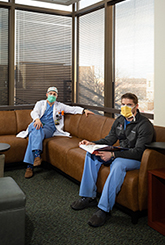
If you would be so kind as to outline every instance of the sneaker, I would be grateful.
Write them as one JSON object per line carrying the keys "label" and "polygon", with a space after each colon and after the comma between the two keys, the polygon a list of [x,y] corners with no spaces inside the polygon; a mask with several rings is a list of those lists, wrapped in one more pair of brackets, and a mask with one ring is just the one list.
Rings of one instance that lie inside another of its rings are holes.
{"label": "sneaker", "polygon": [[28,167],[30,168],[27,168],[25,174],[25,178],[31,178],[33,176],[33,172],[32,168]]}
{"label": "sneaker", "polygon": [[85,208],[96,206],[97,206],[97,200],[96,198],[84,197],[80,199],[75,201],[71,204],[71,208],[75,210],[81,210]]}
{"label": "sneaker", "polygon": [[40,157],[36,157],[33,164],[34,168],[36,166],[40,166],[41,165],[41,161],[42,161]]}
{"label": "sneaker", "polygon": [[110,213],[104,211],[100,209],[98,211],[94,213],[92,217],[89,219],[88,224],[93,227],[98,227],[104,225],[104,224],[110,217]]}

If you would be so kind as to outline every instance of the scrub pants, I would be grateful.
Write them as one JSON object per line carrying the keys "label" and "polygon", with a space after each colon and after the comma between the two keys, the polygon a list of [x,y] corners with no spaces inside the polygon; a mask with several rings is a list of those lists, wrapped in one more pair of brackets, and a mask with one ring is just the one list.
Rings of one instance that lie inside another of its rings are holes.
{"label": "scrub pants", "polygon": [[[127,171],[131,170],[138,169],[140,168],[140,164],[141,162],[136,160],[130,159],[120,158],[116,158],[112,163],[110,166],[110,172],[106,180],[98,205],[98,207],[106,212],[109,212],[113,207],[114,206],[117,193],[119,192],[124,181],[125,176]],[[80,187],[79,195],[82,197],[88,197],[95,198],[97,193],[97,189],[96,185],[98,173],[101,166],[104,162],[100,157],[96,156],[93,154],[87,153],[84,165],[84,169]]]}
{"label": "scrub pants", "polygon": [[53,133],[54,133],[55,129],[53,129],[47,125],[44,125],[42,128],[38,129],[37,129],[33,126],[34,122],[32,122],[29,126],[28,131],[29,129],[29,137],[28,144],[25,155],[24,160],[24,162],[28,163],[33,165],[34,159],[34,152],[35,150],[39,150],[42,151],[43,149],[43,140],[46,138],[52,137]]}

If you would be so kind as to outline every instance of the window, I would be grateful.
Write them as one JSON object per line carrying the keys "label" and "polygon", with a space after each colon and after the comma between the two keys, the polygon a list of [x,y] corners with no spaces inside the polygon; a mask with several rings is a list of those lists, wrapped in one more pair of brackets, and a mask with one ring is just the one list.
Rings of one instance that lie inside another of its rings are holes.
{"label": "window", "polygon": [[83,16],[79,17],[79,89],[79,93],[78,102],[90,105],[100,106],[104,106],[104,9],[102,9],[97,11],[87,14]]}
{"label": "window", "polygon": [[6,9],[0,8],[0,105],[8,105],[8,9]]}
{"label": "window", "polygon": [[[13,1],[3,0],[0,10],[0,105],[12,105],[34,104],[37,100],[44,99],[46,91],[49,86],[57,86],[59,90],[59,100],[63,102],[75,102],[91,106],[102,107],[101,110],[111,114],[113,110],[104,107],[114,107],[119,110],[120,104],[120,98],[123,93],[128,92],[136,93],[139,98],[139,105],[140,111],[153,114],[154,108],[154,0],[119,0],[115,1],[105,0],[80,0],[73,9],[73,4],[66,6],[62,4],[54,4],[53,1],[27,0],[17,0]],[[15,49],[13,50],[12,42],[15,36]],[[8,18],[12,24],[15,20],[15,25],[9,25]],[[73,45],[74,50],[72,50],[72,41]]]}
{"label": "window", "polygon": [[45,8],[55,9],[68,11],[72,11],[72,5],[67,6],[59,4],[50,3],[45,1],[45,2],[40,1],[28,0],[24,1],[26,0],[15,0],[15,2],[19,4],[23,4],[33,6]]}
{"label": "window", "polygon": [[71,90],[72,92],[71,83],[71,67],[72,61],[71,57],[72,53],[72,37],[71,33],[72,29],[72,21],[71,17],[67,17],[23,11],[17,10],[16,13],[16,50],[15,73],[15,99],[14,104],[33,104],[38,100],[46,98],[45,94],[48,87],[56,85],[59,90],[59,100],[63,102],[71,101]]}
{"label": "window", "polygon": [[96,3],[100,1],[101,0],[80,0],[79,4],[80,8],[81,9],[87,7]]}
{"label": "window", "polygon": [[127,1],[116,4],[115,23],[116,21],[115,34],[115,102],[116,108],[119,108],[121,95],[127,92],[131,92],[136,94],[139,99],[139,107],[142,112],[153,112],[154,106],[154,0],[130,0],[132,1]]}

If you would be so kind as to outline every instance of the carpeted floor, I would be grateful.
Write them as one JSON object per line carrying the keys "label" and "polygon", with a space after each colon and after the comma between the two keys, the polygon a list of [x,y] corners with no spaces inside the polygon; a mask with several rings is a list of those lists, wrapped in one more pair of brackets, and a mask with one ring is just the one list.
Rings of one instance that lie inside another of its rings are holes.
{"label": "carpeted floor", "polygon": [[14,179],[24,192],[26,195],[26,245],[85,245],[123,244],[127,245],[154,244],[165,245],[165,237],[147,225],[147,217],[140,218],[137,225],[132,225],[130,216],[114,208],[111,217],[104,226],[97,228],[93,228],[88,225],[87,221],[97,208],[91,208],[80,211],[75,211],[70,208],[70,204],[78,197],[79,186],[75,183],[68,179],[51,168],[40,167],[35,169],[35,174],[33,178],[29,179],[24,178],[25,169],[19,168],[21,169],[5,170],[5,176],[10,176]]}

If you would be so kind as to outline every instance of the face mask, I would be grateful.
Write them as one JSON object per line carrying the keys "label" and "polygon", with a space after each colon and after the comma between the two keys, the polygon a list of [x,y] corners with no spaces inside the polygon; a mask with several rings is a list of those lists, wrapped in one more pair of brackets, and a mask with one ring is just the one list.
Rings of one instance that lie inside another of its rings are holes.
{"label": "face mask", "polygon": [[48,98],[47,98],[50,103],[52,103],[56,101],[56,96],[52,95],[48,95]]}
{"label": "face mask", "polygon": [[126,106],[121,106],[121,116],[122,114],[125,118],[129,118],[135,115],[132,114],[132,109],[136,106],[132,107],[125,105]]}

